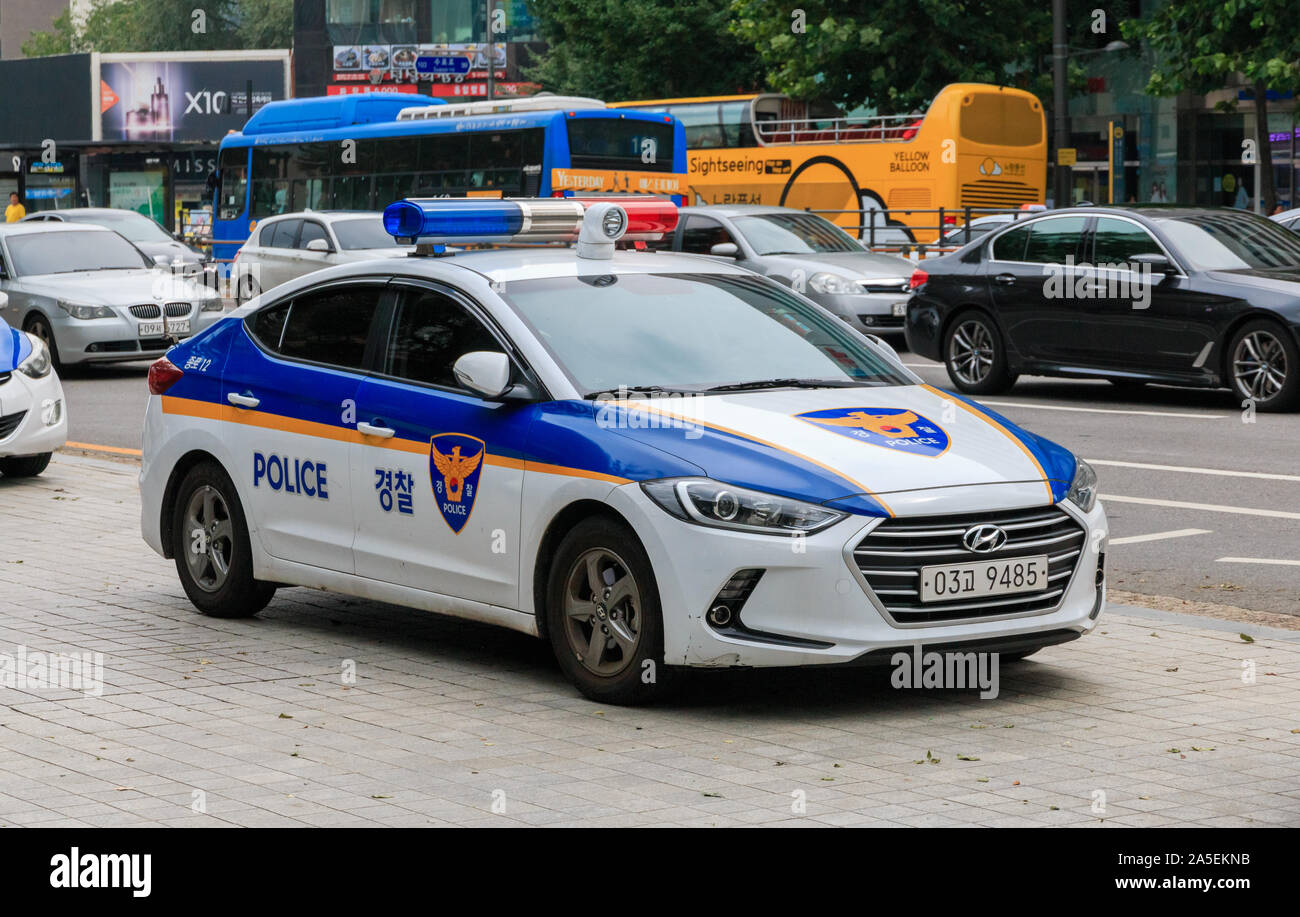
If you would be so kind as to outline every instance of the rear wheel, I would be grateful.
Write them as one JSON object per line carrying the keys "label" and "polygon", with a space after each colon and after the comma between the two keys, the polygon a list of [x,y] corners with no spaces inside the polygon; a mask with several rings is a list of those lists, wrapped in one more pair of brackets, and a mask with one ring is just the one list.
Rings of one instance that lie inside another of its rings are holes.
{"label": "rear wheel", "polygon": [[1229,380],[1235,394],[1254,403],[1257,410],[1265,412],[1291,411],[1300,405],[1300,354],[1295,343],[1282,327],[1266,320],[1257,320],[1246,324],[1236,332],[1229,345]]}
{"label": "rear wheel", "polygon": [[52,453],[44,453],[31,456],[13,457],[0,458],[0,475],[17,478],[37,476],[46,469],[51,459]]}
{"label": "rear wheel", "polygon": [[1005,345],[1000,332],[990,318],[979,312],[971,311],[958,316],[946,333],[943,352],[948,375],[956,387],[962,392],[974,394],[994,394],[1008,391],[1014,384],[1018,376],[1009,370]]}
{"label": "rear wheel", "polygon": [[597,517],[580,522],[564,537],[558,548],[549,574],[546,611],[549,637],[559,665],[571,682],[589,699],[616,704],[638,704],[663,694],[669,676],[663,663],[663,623],[656,585],[648,556],[632,531],[616,520]]}
{"label": "rear wheel", "polygon": [[276,585],[255,579],[245,517],[233,484],[224,471],[213,462],[204,462],[191,469],[181,483],[173,509],[172,550],[179,576],[187,595],[199,611],[212,617],[233,618],[252,616],[265,607],[275,593]]}

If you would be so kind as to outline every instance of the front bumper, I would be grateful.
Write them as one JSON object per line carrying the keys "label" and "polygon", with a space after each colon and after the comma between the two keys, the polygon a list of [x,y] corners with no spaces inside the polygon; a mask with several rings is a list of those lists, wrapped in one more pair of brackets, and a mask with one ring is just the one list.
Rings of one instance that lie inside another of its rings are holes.
{"label": "front bumper", "polygon": [[894,315],[895,305],[908,302],[908,293],[900,291],[895,293],[848,294],[844,295],[805,293],[810,298],[841,318],[856,330],[870,334],[902,334],[904,327],[904,315]]}
{"label": "front bumper", "polygon": [[0,385],[0,430],[8,430],[17,415],[21,415],[15,427],[5,435],[0,436],[0,457],[37,455],[54,451],[67,441],[67,413],[63,390],[56,374],[52,372],[39,379],[33,379],[15,370]]}
{"label": "front bumper", "polygon": [[[904,627],[894,623],[851,565],[852,549],[880,520],[852,515],[824,531],[801,539],[734,532],[684,523],[662,510],[634,484],[618,487],[610,497],[616,509],[632,520],[654,566],[664,616],[665,662],[693,666],[793,666],[864,662],[870,654],[920,643],[929,646],[983,642],[1019,645],[1060,642],[1063,632],[1079,636],[1092,630],[1104,604],[1105,588],[1096,575],[1106,548],[1106,519],[1100,504],[1086,516],[1071,504],[1058,504],[1086,529],[1079,564],[1057,606],[1038,612]],[[754,569],[764,571],[737,615],[744,629],[714,627],[705,617],[725,585],[737,572]]]}
{"label": "front bumper", "polygon": [[[139,331],[142,322],[127,314],[110,318],[79,320],[63,316],[53,328],[60,359],[64,364],[85,363],[105,363],[152,359],[163,356],[174,342],[161,336],[141,337]],[[197,307],[189,313],[190,330],[184,338],[191,337],[219,321],[224,313],[220,311],[200,311]],[[168,321],[185,320],[175,316]]]}

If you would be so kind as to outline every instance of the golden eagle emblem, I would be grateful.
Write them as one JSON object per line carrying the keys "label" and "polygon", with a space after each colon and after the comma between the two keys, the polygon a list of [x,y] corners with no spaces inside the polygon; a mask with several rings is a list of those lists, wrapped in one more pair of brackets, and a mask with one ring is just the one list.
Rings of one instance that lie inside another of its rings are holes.
{"label": "golden eagle emblem", "polygon": [[911,411],[895,414],[870,414],[863,410],[856,410],[839,417],[824,417],[808,418],[821,425],[848,427],[867,430],[889,438],[909,438],[918,436],[912,425],[920,420],[917,414]]}
{"label": "golden eagle emblem", "polygon": [[461,456],[461,445],[454,446],[448,455],[441,453],[433,443],[430,444],[431,460],[444,480],[445,494],[447,499],[457,503],[461,502],[465,480],[478,468],[483,456],[482,450],[470,456]]}

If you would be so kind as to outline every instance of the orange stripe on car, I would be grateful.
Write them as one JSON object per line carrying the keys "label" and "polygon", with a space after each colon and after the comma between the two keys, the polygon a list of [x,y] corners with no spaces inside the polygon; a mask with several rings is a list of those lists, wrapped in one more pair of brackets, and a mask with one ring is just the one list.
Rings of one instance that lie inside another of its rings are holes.
{"label": "orange stripe on car", "polygon": [[928,384],[922,384],[922,387],[946,401],[951,402],[989,425],[1000,432],[1017,446],[1031,462],[1039,474],[1048,493],[1049,502],[1054,501],[1054,496],[1048,476],[1039,461],[1022,441],[993,418],[945,392]]}

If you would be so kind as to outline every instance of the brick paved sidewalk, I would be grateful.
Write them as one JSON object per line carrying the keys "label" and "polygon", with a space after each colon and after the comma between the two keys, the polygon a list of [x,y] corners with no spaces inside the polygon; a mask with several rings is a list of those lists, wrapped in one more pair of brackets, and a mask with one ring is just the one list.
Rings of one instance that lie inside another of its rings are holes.
{"label": "brick paved sidewalk", "polygon": [[[299,589],[284,590],[259,618],[241,621],[205,619],[190,608],[170,563],[153,555],[138,537],[136,465],[60,455],[39,480],[0,482],[0,663],[21,653],[103,653],[103,694],[26,685],[0,688],[0,824],[53,826],[406,825],[1300,825],[1300,634],[1132,609],[1108,612],[1096,634],[1002,669],[1000,697],[982,701],[973,693],[892,690],[886,672],[830,671],[712,673],[695,676],[674,703],[647,709],[605,708],[580,698],[561,677],[544,645],[523,636],[409,610]],[[355,661],[355,683],[344,683],[346,660]]]}

